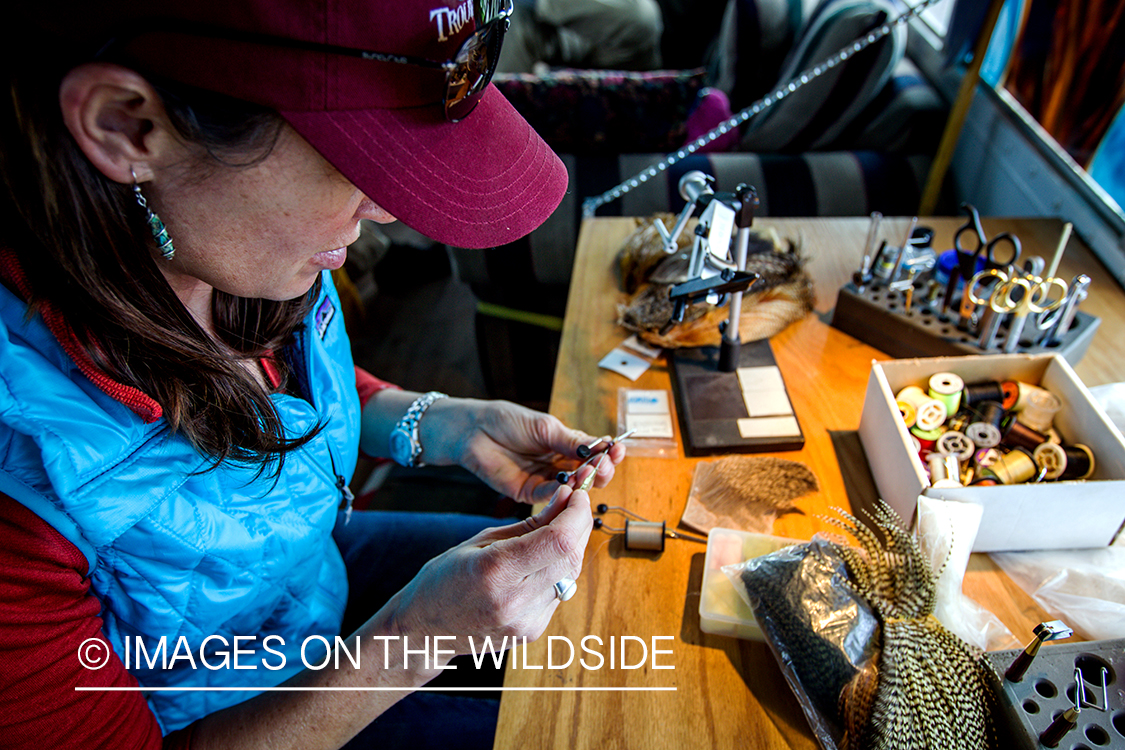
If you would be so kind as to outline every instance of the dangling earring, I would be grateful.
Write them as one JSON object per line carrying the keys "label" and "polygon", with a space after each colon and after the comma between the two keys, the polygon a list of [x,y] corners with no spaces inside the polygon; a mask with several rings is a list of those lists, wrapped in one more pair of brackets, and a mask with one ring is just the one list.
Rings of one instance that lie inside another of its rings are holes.
{"label": "dangling earring", "polygon": [[159,248],[163,258],[168,261],[172,261],[176,252],[169,234],[164,224],[157,214],[149,208],[137,182],[135,173],[131,167],[131,173],[134,179],[133,189],[137,202],[146,213],[146,221],[150,231]]}

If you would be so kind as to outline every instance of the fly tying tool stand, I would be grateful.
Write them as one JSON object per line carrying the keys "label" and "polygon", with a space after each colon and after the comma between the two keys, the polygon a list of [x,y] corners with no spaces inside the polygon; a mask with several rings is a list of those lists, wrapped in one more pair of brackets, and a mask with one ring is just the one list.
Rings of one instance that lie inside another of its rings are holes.
{"label": "fly tying tool stand", "polygon": [[1074,631],[1059,620],[1037,624],[1028,646],[1023,650],[990,651],[983,654],[989,681],[999,702],[1000,728],[999,746],[1016,750],[1099,748],[1118,750],[1125,748],[1125,691],[1121,688],[1125,673],[1125,639],[1064,643],[1039,649],[1042,643],[1068,638]]}
{"label": "fly tying tool stand", "polygon": [[[997,239],[1011,234],[1002,233],[987,241],[975,208],[963,203],[962,208],[971,214],[969,222],[958,232],[981,238],[975,254],[970,239],[968,252],[950,250],[938,255],[939,263],[920,263],[924,258],[913,245],[918,238],[909,232],[899,248],[884,245],[874,251],[881,214],[873,213],[862,261],[852,280],[840,288],[831,325],[895,358],[983,355],[1016,351],[1027,354],[1057,353],[1073,365],[1083,358],[1101,320],[1077,309],[1088,293],[1089,276],[1075,276],[1062,306],[1041,311],[1029,319],[1022,333],[1012,333],[1011,314],[995,318],[993,336],[982,338],[973,304],[967,300],[962,311],[956,301],[965,297],[964,288],[976,272],[983,269],[986,256]],[[939,278],[944,271],[939,258],[951,255],[957,258],[944,281]],[[1055,266],[1070,234],[1066,232],[1055,253]],[[894,262],[879,263],[890,256]],[[1054,275],[1054,266],[1046,276]]]}
{"label": "fly tying tool stand", "polygon": [[[721,346],[674,349],[668,358],[686,455],[699,456],[719,453],[797,450],[804,446],[804,438],[785,395],[785,412],[775,412],[781,419],[761,420],[748,409],[740,369],[777,367],[768,339],[741,345],[739,330],[743,295],[760,277],[746,271],[749,234],[758,200],[755,189],[740,183],[733,193],[716,193],[712,189],[713,178],[696,170],[683,175],[678,188],[686,203],[670,234],[658,219],[655,224],[668,254],[678,253],[677,238],[694,212],[700,211],[689,262],[688,280],[672,286],[669,293],[674,312],[664,331],[683,321],[687,305],[702,300],[719,306],[729,299],[730,317],[720,324]],[[779,374],[773,379],[784,392]],[[732,243],[732,232],[737,226],[737,235]]]}
{"label": "fly tying tool stand", "polygon": [[611,511],[616,511],[627,517],[624,529],[607,526],[602,518],[594,518],[594,528],[615,534],[623,534],[625,549],[632,551],[644,551],[663,552],[665,539],[680,539],[707,544],[707,538],[668,530],[665,521],[650,521],[627,509],[617,506],[609,506],[603,503],[596,506],[596,511],[600,516]]}

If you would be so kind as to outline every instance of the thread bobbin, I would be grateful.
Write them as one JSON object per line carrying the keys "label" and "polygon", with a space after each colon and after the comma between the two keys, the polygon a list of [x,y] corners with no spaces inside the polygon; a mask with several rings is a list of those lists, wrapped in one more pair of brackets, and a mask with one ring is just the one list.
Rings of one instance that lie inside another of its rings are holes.
{"label": "thread bobbin", "polygon": [[956,413],[960,406],[964,384],[963,378],[953,373],[944,372],[934,374],[929,380],[929,396],[942,402],[946,408],[947,415],[952,415]]}
{"label": "thread bobbin", "polygon": [[1044,467],[1046,479],[1056,480],[1082,480],[1088,478],[1093,473],[1096,466],[1093,453],[1086,445],[1076,444],[1072,446],[1061,446],[1047,441],[1036,448],[1034,454],[1035,459]]}
{"label": "thread bobbin", "polygon": [[624,541],[626,549],[631,550],[656,551],[660,552],[664,551],[665,541],[666,522],[659,522],[626,520],[624,535]]}
{"label": "thread bobbin", "polygon": [[1032,429],[1044,434],[1050,430],[1055,415],[1061,409],[1062,403],[1054,394],[1042,389],[1036,388],[1028,393],[1025,403],[1019,413],[1018,419]]}
{"label": "thread bobbin", "polygon": [[972,440],[977,447],[988,448],[998,445],[1002,438],[1001,425],[1006,415],[1003,405],[996,401],[987,400],[979,403],[975,407],[978,414],[977,419],[970,424],[966,431],[966,435]]}
{"label": "thread bobbin", "polygon": [[987,471],[997,478],[1001,482],[1007,485],[1024,483],[1030,481],[1037,481],[1042,478],[1043,474],[1042,470],[1036,462],[1030,451],[1023,448],[1015,448],[988,467]]}
{"label": "thread bobbin", "polygon": [[1001,440],[1001,434],[998,427],[985,422],[976,422],[969,425],[966,431],[967,438],[972,441],[977,448],[993,448],[999,444]]}
{"label": "thread bobbin", "polygon": [[1036,431],[1024,424],[1018,419],[1013,419],[1009,422],[1007,430],[1004,435],[1004,444],[1014,447],[1023,447],[1034,452],[1040,444],[1048,442],[1048,436]]}
{"label": "thread bobbin", "polygon": [[1034,449],[1033,456],[1037,462],[1044,470],[1046,480],[1056,480],[1060,478],[1067,464],[1067,457],[1062,447],[1053,443],[1046,442],[1041,444]]}
{"label": "thread bobbin", "polygon": [[899,400],[895,402],[899,410],[901,417],[907,428],[915,427],[916,422],[917,412],[913,404],[906,401]]}
{"label": "thread bobbin", "polygon": [[896,401],[903,401],[912,405],[916,413],[915,425],[925,431],[930,431],[942,426],[948,414],[945,404],[940,401],[929,396],[919,386],[906,386],[896,396]]}
{"label": "thread bobbin", "polygon": [[975,443],[963,433],[955,430],[948,430],[937,439],[936,450],[941,453],[954,454],[962,461],[967,461],[971,459],[976,449]]}
{"label": "thread bobbin", "polygon": [[962,396],[962,406],[974,406],[984,401],[992,401],[1003,402],[1004,398],[1004,393],[1001,383],[997,381],[985,381],[965,385]]}

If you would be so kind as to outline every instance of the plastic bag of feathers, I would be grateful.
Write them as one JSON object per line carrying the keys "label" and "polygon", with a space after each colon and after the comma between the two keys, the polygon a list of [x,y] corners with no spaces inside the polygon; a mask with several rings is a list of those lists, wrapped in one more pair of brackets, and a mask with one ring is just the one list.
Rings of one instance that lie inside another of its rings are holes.
{"label": "plastic bag of feathers", "polygon": [[821,745],[827,750],[986,750],[999,747],[994,719],[996,705],[979,652],[946,629],[933,615],[936,598],[935,574],[911,534],[901,528],[896,513],[883,503],[873,511],[870,526],[837,509],[840,518],[827,518],[859,541],[857,548],[819,534],[812,541],[722,568],[749,605]]}
{"label": "plastic bag of feathers", "polygon": [[[654,220],[661,220],[670,232],[677,217],[669,213],[636,219],[637,229],[625,240],[616,257],[618,281],[623,291],[631,295],[627,302],[618,305],[617,323],[651,345],[667,348],[718,346],[720,342],[719,323],[729,316],[725,305],[717,306],[702,302],[689,305],[682,323],[663,331],[672,315],[673,306],[667,295],[672,285],[688,280],[687,273],[693,234],[689,231],[682,231],[678,239],[679,251],[672,255],[665,254],[660,236],[654,227]],[[812,280],[804,270],[805,259],[795,241],[781,240],[773,228],[764,230],[751,229],[746,270],[759,274],[761,278],[744,296],[739,328],[741,341],[748,342],[771,337],[792,323],[805,317],[816,306]]]}

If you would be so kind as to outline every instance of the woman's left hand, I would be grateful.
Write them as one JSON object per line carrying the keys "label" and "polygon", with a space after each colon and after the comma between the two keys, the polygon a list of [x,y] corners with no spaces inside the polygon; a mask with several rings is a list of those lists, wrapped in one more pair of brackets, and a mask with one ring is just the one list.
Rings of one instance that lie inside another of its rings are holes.
{"label": "woman's left hand", "polygon": [[[577,456],[578,446],[593,442],[597,437],[568,427],[555,417],[508,402],[465,399],[443,399],[434,404],[420,426],[422,444],[428,446],[442,443],[449,459],[471,471],[492,488],[518,501],[532,504],[549,500],[559,485],[556,476],[560,470],[571,470],[583,463]],[[594,487],[603,487],[612,479],[615,467],[625,457],[625,445],[618,443],[605,452],[606,458],[599,463],[597,457],[567,481],[573,487],[579,486],[598,465]]]}

